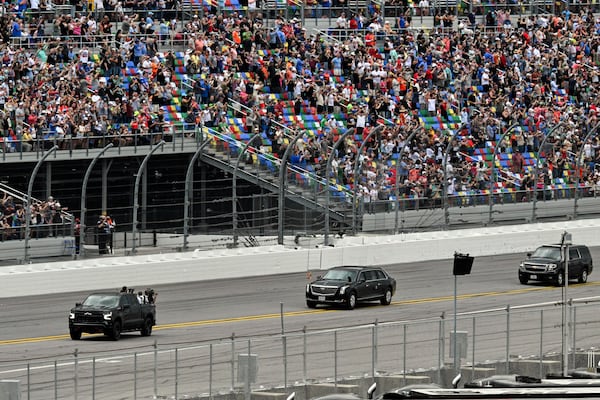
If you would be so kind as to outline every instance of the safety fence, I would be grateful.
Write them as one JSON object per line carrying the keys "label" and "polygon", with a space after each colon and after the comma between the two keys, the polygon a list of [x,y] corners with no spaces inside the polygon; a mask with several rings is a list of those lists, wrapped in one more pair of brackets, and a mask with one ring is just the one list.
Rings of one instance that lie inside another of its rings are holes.
{"label": "safety fence", "polygon": [[[157,341],[140,346],[138,352],[105,353],[93,356],[78,350],[71,354],[56,355],[56,359],[31,361],[27,363],[4,360],[0,363],[0,379],[20,381],[23,399],[127,399],[196,396],[211,398],[224,393],[248,393],[255,390],[291,391],[295,385],[324,381],[339,384],[350,377],[405,376],[418,372],[428,371],[434,382],[442,383],[441,368],[453,360],[452,345],[457,344],[457,362],[464,369],[473,369],[480,366],[494,366],[496,373],[511,373],[518,369],[519,359],[524,358],[534,363],[534,375],[541,376],[548,371],[548,361],[555,361],[554,372],[561,372],[563,367],[556,359],[563,349],[568,348],[568,363],[567,368],[586,367],[573,355],[598,346],[597,334],[600,324],[597,309],[598,297],[548,303],[484,310],[456,315],[456,343],[453,338],[454,327],[453,316],[442,315],[437,318],[388,322],[375,322],[364,325],[314,331],[306,329],[258,337],[238,338],[233,334],[230,338],[173,348],[163,345]],[[86,340],[98,340],[84,336],[82,347]],[[569,318],[563,319],[566,311]]]}

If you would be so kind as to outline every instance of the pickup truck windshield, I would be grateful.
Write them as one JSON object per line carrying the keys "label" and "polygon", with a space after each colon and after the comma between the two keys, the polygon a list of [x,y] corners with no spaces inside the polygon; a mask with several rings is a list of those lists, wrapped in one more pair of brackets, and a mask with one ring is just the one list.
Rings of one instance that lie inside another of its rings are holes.
{"label": "pickup truck windshield", "polygon": [[534,253],[532,255],[533,258],[546,258],[559,261],[561,260],[561,251],[559,247],[541,247],[537,249],[536,249]]}
{"label": "pickup truck windshield", "polygon": [[110,308],[117,307],[120,299],[119,296],[113,295],[106,295],[94,294],[87,297],[83,303],[83,305],[87,306],[98,307],[103,307]]}

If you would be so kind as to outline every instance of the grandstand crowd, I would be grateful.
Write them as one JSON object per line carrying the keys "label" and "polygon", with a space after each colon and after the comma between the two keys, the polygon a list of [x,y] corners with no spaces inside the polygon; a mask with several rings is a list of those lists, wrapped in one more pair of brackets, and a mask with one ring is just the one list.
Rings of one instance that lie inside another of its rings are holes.
{"label": "grandstand crowd", "polygon": [[[30,220],[31,238],[37,238],[57,236],[62,236],[68,228],[64,227],[63,213],[67,208],[61,206],[60,202],[49,195],[48,200],[32,202],[30,209]],[[10,195],[4,191],[1,199],[0,197],[0,241],[15,239],[23,239],[25,236],[26,220],[26,204]]]}
{"label": "grandstand crowd", "polygon": [[[82,10],[73,16],[53,15],[51,19],[26,12],[35,4],[32,0],[23,8],[21,3],[1,17],[0,126],[4,151],[31,151],[55,142],[64,149],[104,146],[109,140],[118,146],[157,142],[171,134],[170,125],[205,126],[241,139],[258,132],[264,137],[260,150],[280,158],[296,132],[305,131],[293,150],[292,162],[323,176],[330,148],[348,128],[355,128],[335,153],[333,178],[338,185],[352,190],[357,184],[359,195],[368,202],[400,197],[436,200],[445,188],[450,196],[468,192],[485,193],[490,188],[491,156],[497,147],[500,183],[493,182],[495,188],[521,190],[534,188],[533,164],[538,151],[543,157],[537,176],[541,185],[573,185],[576,176],[592,192],[600,182],[600,174],[596,166],[600,145],[596,132],[600,73],[600,19],[585,7],[552,15],[526,15],[513,22],[503,9],[482,18],[472,15],[456,20],[448,13],[436,13],[436,27],[423,30],[407,12],[387,21],[376,10],[354,13],[351,9],[337,14],[330,34],[308,31],[297,18],[276,17],[267,24],[259,12],[206,10],[180,22],[162,1],[145,3],[125,13],[120,2],[110,3],[112,13],[104,13],[106,3],[89,13]],[[377,125],[383,126],[358,155],[358,148]],[[318,123],[307,129],[300,122],[308,114]],[[581,151],[583,161],[578,169],[576,157]],[[353,176],[357,161],[361,169],[358,177]]]}

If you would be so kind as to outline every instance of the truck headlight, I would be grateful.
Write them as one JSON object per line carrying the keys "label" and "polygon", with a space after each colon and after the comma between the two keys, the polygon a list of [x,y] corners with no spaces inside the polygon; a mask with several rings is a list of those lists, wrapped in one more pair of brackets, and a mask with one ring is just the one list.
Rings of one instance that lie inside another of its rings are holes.
{"label": "truck headlight", "polygon": [[347,285],[340,288],[340,295],[343,295],[348,287],[350,286]]}
{"label": "truck headlight", "polygon": [[111,320],[112,318],[112,312],[105,312],[103,315],[104,320]]}
{"label": "truck headlight", "polygon": [[557,264],[548,264],[547,266],[547,270],[549,271],[553,271],[557,269]]}
{"label": "truck headlight", "polygon": [[307,284],[306,287],[306,293],[310,293],[311,291],[310,284]]}
{"label": "truck headlight", "polygon": [[522,271],[525,270],[525,266],[524,263],[520,263],[519,269]]}
{"label": "truck headlight", "polygon": [[75,318],[75,314],[72,312],[69,313],[69,318],[70,320],[74,320]]}

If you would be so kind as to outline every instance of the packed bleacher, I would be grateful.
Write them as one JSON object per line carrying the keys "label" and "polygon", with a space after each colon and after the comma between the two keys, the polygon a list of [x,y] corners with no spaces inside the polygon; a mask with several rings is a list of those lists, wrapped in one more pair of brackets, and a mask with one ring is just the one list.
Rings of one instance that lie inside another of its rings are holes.
{"label": "packed bleacher", "polygon": [[[261,152],[280,159],[294,134],[305,133],[292,150],[291,163],[328,180],[336,192],[345,195],[355,189],[366,203],[399,198],[424,200],[426,205],[439,205],[444,191],[459,204],[474,204],[492,193],[505,194],[527,201],[536,179],[540,188],[566,189],[552,193],[564,194],[578,180],[585,193],[592,194],[600,180],[596,163],[600,142],[596,134],[599,79],[599,49],[600,19],[585,7],[551,14],[523,16],[514,23],[503,9],[474,18],[470,14],[456,20],[448,13],[432,12],[438,21],[433,28],[421,29],[404,5],[391,21],[381,16],[377,8],[356,13],[349,9],[338,12],[330,33],[306,30],[298,18],[275,17],[267,23],[261,13],[233,3],[221,10],[211,4],[196,4],[200,8],[181,22],[158,2],[133,8],[133,13],[80,12],[73,17],[53,16],[52,33],[46,32],[49,23],[16,8],[2,17],[0,94],[2,151],[30,151],[56,143],[63,149],[100,147],[110,141],[117,146],[154,143],[173,134],[173,127],[181,127],[192,137],[195,127],[209,127],[240,142],[248,141],[256,132],[262,135]],[[331,154],[334,143],[351,127],[355,131]],[[383,126],[358,155],[362,142],[379,125]],[[332,176],[324,177],[328,157],[334,157]],[[537,172],[534,168],[538,152],[541,158]],[[356,162],[360,175],[354,176]]]}
{"label": "packed bleacher", "polygon": [[[33,201],[30,207],[30,234],[32,238],[38,238],[58,236],[62,236],[68,233],[70,226],[70,221],[65,220],[67,208],[62,206],[59,201],[50,196],[44,201]],[[0,241],[19,239],[23,239],[25,236],[27,214],[26,209],[27,205],[18,198],[14,197],[4,190],[3,195],[0,199]]]}

